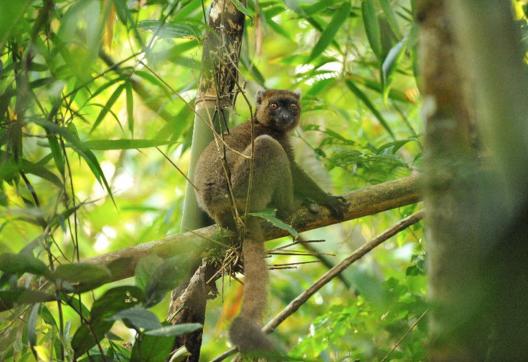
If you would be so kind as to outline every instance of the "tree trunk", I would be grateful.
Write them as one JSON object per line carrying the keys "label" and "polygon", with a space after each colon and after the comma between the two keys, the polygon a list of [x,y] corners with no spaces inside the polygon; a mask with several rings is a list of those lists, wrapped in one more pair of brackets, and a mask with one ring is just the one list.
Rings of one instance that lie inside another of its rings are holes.
{"label": "tree trunk", "polygon": [[[418,17],[421,22],[421,44],[424,99],[424,113],[426,117],[426,145],[424,173],[430,295],[432,305],[430,359],[436,361],[524,361],[528,355],[528,276],[526,264],[528,259],[528,205],[527,198],[528,180],[527,103],[528,85],[519,36],[514,27],[510,1],[476,0],[451,0],[437,1],[425,0],[420,2]],[[472,146],[473,123],[482,133],[481,156]]]}
{"label": "tree trunk", "polygon": [[[196,99],[190,166],[188,175],[191,180],[195,171],[195,167],[199,156],[202,151],[213,138],[212,131],[221,132],[226,129],[228,124],[229,110],[232,106],[237,92],[236,86],[238,79],[238,73],[237,69],[244,26],[244,15],[228,0],[214,0],[210,7],[208,19],[208,26],[204,41],[202,59],[202,68],[199,89]],[[185,282],[184,287],[173,291],[169,311],[169,321],[174,324],[189,322],[203,323],[205,319],[205,311],[208,286],[204,282],[209,279],[207,273],[208,267],[203,267],[195,273],[194,283]],[[194,186],[188,183],[186,189],[182,220],[182,231],[192,230],[205,226],[210,223],[203,212],[198,208],[194,192]],[[180,337],[176,341],[176,347],[184,345],[191,354],[187,361],[198,361],[199,357],[202,337],[202,330]],[[190,299],[184,296],[193,296]]]}
{"label": "tree trunk", "polygon": [[479,260],[486,292],[484,298],[487,318],[490,323],[487,330],[488,343],[480,343],[481,354],[487,353],[488,361],[520,361],[528,358],[528,160],[528,77],[519,30],[514,20],[511,1],[475,0],[448,0],[455,24],[455,32],[461,43],[465,69],[474,69],[476,96],[479,112],[479,123],[485,144],[489,148],[493,167],[493,173],[490,182],[481,186],[480,202],[483,207],[477,229],[482,251]]}
{"label": "tree trunk", "polygon": [[482,339],[478,328],[480,316],[481,291],[478,281],[480,275],[478,262],[479,244],[476,227],[479,216],[476,207],[478,198],[475,181],[476,163],[476,152],[472,146],[472,117],[471,97],[465,85],[469,82],[466,74],[461,73],[458,61],[459,45],[453,37],[452,24],[443,0],[425,0],[418,3],[418,17],[421,26],[420,39],[420,68],[424,101],[423,112],[426,122],[424,162],[424,200],[426,213],[429,296],[433,307],[430,316],[430,360],[435,361],[477,361],[484,357],[478,353]]}

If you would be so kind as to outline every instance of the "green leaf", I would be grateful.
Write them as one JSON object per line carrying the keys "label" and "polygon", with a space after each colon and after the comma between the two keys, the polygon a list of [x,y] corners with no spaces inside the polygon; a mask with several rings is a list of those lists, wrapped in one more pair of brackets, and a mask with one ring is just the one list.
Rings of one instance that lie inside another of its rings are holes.
{"label": "green leaf", "polygon": [[[348,74],[348,78],[354,82],[355,84],[364,86],[381,94],[383,94],[383,88],[381,84],[377,81],[363,77],[363,76],[355,74]],[[388,97],[392,99],[407,103],[410,103],[410,101],[401,90],[393,89],[388,89]]]}
{"label": "green leaf", "polygon": [[171,326],[165,326],[158,329],[152,330],[145,332],[146,335],[155,336],[166,336],[164,337],[173,336],[178,336],[194,332],[198,330],[202,329],[202,325],[198,323],[187,323],[183,324],[179,324]]}
{"label": "green leaf", "polygon": [[265,211],[249,213],[249,215],[255,216],[263,219],[267,221],[276,227],[286,231],[295,238],[299,237],[299,233],[290,225],[281,220],[276,217],[276,210],[263,210]]}
{"label": "green leaf", "polygon": [[153,330],[161,328],[162,326],[155,314],[144,308],[138,307],[137,306],[132,308],[120,311],[113,316],[108,319],[113,320],[126,320],[133,325],[136,329],[140,329]]}
{"label": "green leaf", "polygon": [[404,38],[391,48],[384,60],[382,66],[382,83],[385,91],[384,92],[385,96],[389,95],[388,94],[388,90],[390,86],[392,75],[398,64],[405,49],[406,43],[406,38]]}
{"label": "green leaf", "polygon": [[327,27],[323,31],[318,41],[313,48],[308,60],[310,62],[322,53],[334,39],[336,34],[339,29],[343,24],[348,17],[350,13],[350,5],[348,1],[342,4],[342,5],[335,13]]}
{"label": "green leaf", "polygon": [[19,0],[15,1],[2,2],[2,9],[0,12],[0,45],[3,45],[8,38],[12,30],[23,17],[25,11],[27,7],[31,4],[31,0]]}
{"label": "green leaf", "polygon": [[326,78],[328,79],[323,79],[316,82],[315,82],[305,95],[302,97],[314,97],[318,95],[318,94],[326,89],[332,85],[335,84],[336,79],[334,78]]}
{"label": "green leaf", "polygon": [[97,118],[91,128],[90,133],[92,133],[99,125],[102,121],[106,115],[111,109],[114,104],[126,86],[125,84],[120,84],[109,98],[107,102],[99,114]]}
{"label": "green leaf", "polygon": [[377,17],[376,10],[374,4],[374,0],[363,0],[362,5],[362,11],[363,21],[368,41],[372,49],[376,56],[380,59],[382,53],[381,34],[379,22]]}
{"label": "green leaf", "polygon": [[201,30],[198,28],[199,24],[188,23],[163,23],[157,20],[144,20],[139,23],[139,28],[149,30],[157,34],[158,37],[163,38],[182,38],[187,37],[200,38],[201,34]]}
{"label": "green leaf", "polygon": [[36,325],[38,318],[41,305],[40,303],[36,303],[32,308],[27,320],[26,326],[27,334],[28,341],[31,347],[34,347],[37,343]]}
{"label": "green leaf", "polygon": [[136,285],[140,288],[145,291],[147,290],[147,286],[155,273],[156,269],[163,263],[163,259],[156,255],[149,255],[140,259],[137,264],[135,270],[135,279]]}
{"label": "green leaf", "polygon": [[35,89],[52,83],[56,80],[52,77],[43,77],[45,78],[41,78],[31,81],[30,84],[29,83],[31,89]]}
{"label": "green leaf", "polygon": [[114,5],[116,10],[116,13],[120,21],[125,25],[127,25],[127,21],[130,17],[129,11],[126,0],[113,0]]}
{"label": "green leaf", "polygon": [[268,17],[267,13],[264,13],[266,17],[266,24],[278,34],[291,41],[294,42],[293,37],[292,39],[291,34],[280,25],[271,18],[271,16]]}
{"label": "green leaf", "polygon": [[74,360],[85,353],[91,348],[104,338],[106,332],[110,330],[114,322],[110,322],[102,320],[95,321],[91,321],[89,325],[87,324],[81,324],[75,333],[71,341],[71,345],[74,351]]}
{"label": "green leaf", "polygon": [[0,179],[10,179],[16,176],[20,172],[32,174],[46,180],[55,185],[61,189],[63,188],[63,185],[61,179],[47,168],[40,164],[29,161],[25,159],[20,159],[16,164],[12,159],[11,154],[0,150],[0,158],[4,158],[8,160],[2,163],[0,170]]}
{"label": "green leaf", "polygon": [[132,86],[129,81],[126,84],[126,99],[127,115],[128,127],[132,135],[134,134],[134,104],[134,100]]}
{"label": "green leaf", "polygon": [[6,273],[13,274],[18,274],[29,273],[39,275],[45,275],[49,274],[49,270],[45,264],[40,260],[34,257],[33,255],[25,254],[3,253],[5,254],[0,254],[0,270]]}
{"label": "green leaf", "polygon": [[47,305],[41,305],[41,307],[39,313],[40,316],[45,323],[54,328],[58,328],[58,326],[53,315],[46,306]]}
{"label": "green leaf", "polygon": [[122,310],[128,309],[142,302],[143,300],[143,293],[139,288],[132,286],[119,286],[106,291],[100,298],[95,301],[90,312],[89,325],[85,323],[80,326],[75,333],[71,343],[76,358],[85,353],[102,339],[112,326],[114,321],[109,319],[118,312]]}
{"label": "green leaf", "polygon": [[111,273],[105,266],[85,263],[77,263],[75,264],[65,264],[59,265],[53,273],[53,278],[59,279],[73,283],[97,283],[106,280],[111,277]]}
{"label": "green leaf", "polygon": [[163,82],[154,75],[149,72],[145,71],[137,70],[134,74],[144,79],[148,82],[155,86],[156,86],[162,90],[166,96],[171,97],[171,92]]}
{"label": "green leaf", "polygon": [[284,0],[285,5],[290,9],[296,13],[302,16],[303,15],[305,15],[304,11],[301,7],[299,3],[299,0]]}
{"label": "green leaf", "polygon": [[351,92],[359,99],[365,104],[378,120],[382,126],[383,126],[393,139],[395,139],[394,134],[387,122],[382,115],[377,109],[364,92],[359,89],[351,80],[346,80],[345,83]]}
{"label": "green leaf", "polygon": [[378,0],[380,4],[388,22],[392,30],[398,39],[401,38],[401,33],[400,29],[393,7],[390,3],[389,0]]}
{"label": "green leaf", "polygon": [[186,261],[179,257],[174,257],[163,260],[162,264],[157,267],[149,280],[145,288],[146,299],[145,306],[150,307],[160,302],[164,298],[165,293],[177,286],[186,274],[187,266]]}
{"label": "green leaf", "polygon": [[166,337],[152,336],[141,334],[136,340],[131,352],[130,362],[141,362],[145,361],[152,362],[165,362],[168,355],[172,352],[174,341],[174,337]]}
{"label": "green leaf", "polygon": [[240,12],[249,17],[251,17],[255,16],[255,11],[245,6],[238,0],[231,0],[231,1]]}
{"label": "green leaf", "polygon": [[57,168],[61,174],[64,174],[65,168],[65,160],[60,146],[56,135],[48,130],[47,128],[46,131],[49,146],[55,162]]}
{"label": "green leaf", "polygon": [[23,288],[14,288],[16,289],[4,290],[0,291],[0,310],[6,310],[12,308],[16,305],[21,304],[30,304],[51,301],[55,298],[53,296],[42,292],[36,291],[31,290]]}
{"label": "green leaf", "polygon": [[128,309],[142,302],[143,302],[144,296],[142,290],[134,286],[119,286],[106,291],[103,296],[96,300],[93,305],[90,314],[92,320],[101,319],[106,319],[112,316],[121,310]]}
{"label": "green leaf", "polygon": [[155,147],[163,145],[171,144],[172,142],[164,140],[137,139],[119,139],[117,140],[95,140],[87,141],[83,143],[85,147],[94,150],[100,150],[133,149],[148,148]]}
{"label": "green leaf", "polygon": [[101,168],[97,159],[91,150],[87,148],[79,139],[75,126],[71,122],[68,127],[69,128],[59,127],[49,122],[40,121],[44,126],[50,128],[61,135],[66,140],[67,140],[72,147],[86,162],[97,180],[104,186],[112,200],[115,203],[111,189]]}

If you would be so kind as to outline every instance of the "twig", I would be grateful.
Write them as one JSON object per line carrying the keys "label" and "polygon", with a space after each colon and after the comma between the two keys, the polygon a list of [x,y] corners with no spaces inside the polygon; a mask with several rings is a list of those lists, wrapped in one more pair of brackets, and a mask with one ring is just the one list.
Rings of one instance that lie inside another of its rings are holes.
{"label": "twig", "polygon": [[427,308],[417,319],[414,323],[411,324],[411,325],[401,337],[394,345],[392,348],[385,356],[381,361],[382,362],[383,362],[387,361],[392,353],[400,346],[403,341],[410,333],[410,332],[414,330],[418,324],[425,316],[428,312]]}
{"label": "twig", "polygon": [[298,240],[295,241],[287,244],[283,245],[271,250],[272,251],[277,251],[285,249],[291,246],[307,243],[324,242],[326,241],[323,239],[309,240],[305,240],[303,239],[302,241]]}
{"label": "twig", "polygon": [[286,263],[272,264],[268,266],[274,267],[278,267],[295,266],[307,264],[320,263],[320,260],[311,260],[310,261],[294,262],[290,263]]}
{"label": "twig", "polygon": [[169,156],[165,153],[158,147],[155,148],[164,156],[164,157],[172,166],[176,168],[179,173],[184,177],[195,190],[198,190],[196,186],[194,184],[182,170],[171,160]]}
{"label": "twig", "polygon": [[[280,312],[263,327],[262,331],[266,333],[270,333],[286,319],[296,311],[314,294],[335,277],[351,265],[376,247],[396,234],[419,221],[423,218],[423,211],[420,211],[402,220],[373,239],[359,247],[350,255],[322,276],[309,288],[300,294],[294,299]],[[212,360],[212,362],[219,362],[236,353],[236,348],[232,348]]]}

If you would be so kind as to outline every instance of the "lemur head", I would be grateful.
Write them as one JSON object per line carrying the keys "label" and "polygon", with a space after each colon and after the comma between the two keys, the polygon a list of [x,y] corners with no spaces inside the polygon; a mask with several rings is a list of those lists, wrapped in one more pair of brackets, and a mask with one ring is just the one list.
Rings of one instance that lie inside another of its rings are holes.
{"label": "lemur head", "polygon": [[257,122],[265,126],[279,131],[286,132],[295,128],[298,124],[301,110],[299,101],[300,97],[300,93],[286,90],[273,90],[258,91],[257,96],[257,101],[256,118]]}

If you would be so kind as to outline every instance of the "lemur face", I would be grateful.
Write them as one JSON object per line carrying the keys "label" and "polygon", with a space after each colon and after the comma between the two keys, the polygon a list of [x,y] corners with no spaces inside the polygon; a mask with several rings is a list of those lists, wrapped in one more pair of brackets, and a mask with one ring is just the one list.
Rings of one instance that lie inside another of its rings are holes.
{"label": "lemur face", "polygon": [[293,129],[298,125],[300,114],[299,94],[285,90],[269,90],[261,92],[257,95],[257,121],[262,124],[270,128],[286,132]]}

